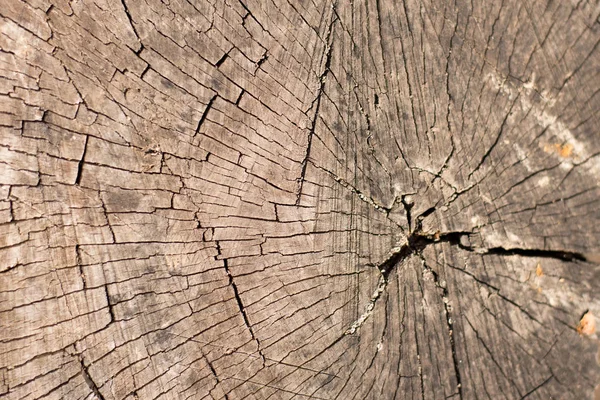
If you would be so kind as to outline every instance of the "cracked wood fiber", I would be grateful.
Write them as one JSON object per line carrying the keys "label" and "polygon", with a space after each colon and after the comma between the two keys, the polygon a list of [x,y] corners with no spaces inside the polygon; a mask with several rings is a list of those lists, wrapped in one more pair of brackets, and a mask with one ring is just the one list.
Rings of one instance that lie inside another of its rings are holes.
{"label": "cracked wood fiber", "polygon": [[591,318],[600,316],[600,21],[599,3],[589,0],[400,1],[144,0],[0,0],[0,399],[526,399],[593,399],[600,377],[598,338]]}

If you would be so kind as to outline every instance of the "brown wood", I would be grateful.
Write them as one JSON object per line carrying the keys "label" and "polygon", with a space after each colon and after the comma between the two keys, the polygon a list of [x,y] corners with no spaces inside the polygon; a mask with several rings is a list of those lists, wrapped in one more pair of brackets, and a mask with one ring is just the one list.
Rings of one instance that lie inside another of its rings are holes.
{"label": "brown wood", "polygon": [[403,1],[135,0],[1,0],[0,11],[0,399],[588,399],[599,398],[600,369],[595,318],[600,317],[600,6],[593,0]]}

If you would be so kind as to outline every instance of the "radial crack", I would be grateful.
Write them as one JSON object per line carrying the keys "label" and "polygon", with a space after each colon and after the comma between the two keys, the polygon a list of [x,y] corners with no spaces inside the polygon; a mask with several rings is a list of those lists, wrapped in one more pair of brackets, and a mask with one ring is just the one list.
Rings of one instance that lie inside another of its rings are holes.
{"label": "radial crack", "polygon": [[[203,351],[202,354],[216,382],[215,386],[208,392],[212,397],[212,392],[221,382],[221,381],[214,367],[206,355],[205,355]],[[228,394],[224,393],[223,397],[225,400],[229,400]]]}
{"label": "radial crack", "polygon": [[298,180],[298,185],[296,201],[296,205],[299,204],[302,192],[307,167],[312,145],[312,141],[315,131],[321,103],[321,99],[324,92],[326,77],[330,71],[331,57],[333,42],[332,30],[336,17],[335,9],[333,9],[325,41],[326,45],[324,69],[319,77],[320,84],[318,93],[313,102],[310,109],[315,108],[308,136],[306,153],[301,165],[301,174]]}
{"label": "radial crack", "polygon": [[[462,243],[461,239],[474,233],[461,231],[431,234],[425,234],[421,229],[421,217],[432,212],[436,208],[432,207],[417,217],[415,223],[416,227],[405,243],[399,247],[392,248],[385,260],[376,266],[380,273],[378,284],[363,312],[343,334],[350,335],[355,333],[373,313],[376,303],[387,286],[389,276],[396,266],[412,255],[417,254],[421,255],[423,250],[430,244],[439,243],[448,243],[467,251],[483,255],[495,254],[500,255],[519,255],[529,257],[542,257],[568,261],[578,260],[590,262],[583,254],[569,251],[529,249],[520,249],[516,248],[508,249],[499,247],[493,248],[477,248],[468,246]],[[411,206],[403,200],[409,218]],[[457,372],[457,380],[461,381]]]}
{"label": "radial crack", "polygon": [[457,381],[458,397],[462,399],[462,386],[459,362],[456,351],[456,345],[453,332],[452,309],[449,300],[449,295],[446,283],[441,285],[437,272],[427,265],[424,257],[420,254],[423,265],[425,269],[432,274],[436,286],[442,289],[442,302],[444,305],[444,309],[446,313],[446,321],[448,329],[453,363],[455,374]]}
{"label": "radial crack", "polygon": [[205,108],[198,123],[197,127],[195,131],[194,136],[195,137],[197,136],[200,130],[202,125],[205,121],[209,112],[210,111],[215,100],[217,96],[216,94],[211,97],[211,98]]}
{"label": "radial crack", "polygon": [[[263,368],[265,367],[266,359],[262,352],[260,342],[256,336],[254,332],[246,312],[246,310],[242,300],[237,286],[231,273],[229,269],[228,262],[228,258],[221,258],[224,264],[224,268],[229,280],[229,285],[232,287],[237,304],[245,324],[249,331],[253,340],[257,343],[257,350],[262,360]],[[218,257],[222,255],[220,245],[218,241],[216,243],[217,251],[217,255],[216,259],[220,259]]]}
{"label": "radial crack", "polygon": [[87,150],[88,141],[89,137],[87,134],[85,137],[84,146],[81,158],[77,166],[77,174],[75,180],[75,185],[80,185],[83,167]]}
{"label": "radial crack", "polygon": [[97,385],[94,381],[89,374],[88,369],[85,365],[82,357],[80,357],[80,362],[82,377],[83,375],[84,380],[90,389],[94,393],[97,398],[101,400],[105,400],[104,396],[101,393]]}
{"label": "radial crack", "polygon": [[123,7],[123,8],[133,32],[141,46],[136,49],[132,49],[139,55],[139,53],[143,47],[143,45],[141,42],[140,36],[135,27],[133,23],[133,19],[132,18],[128,7],[125,1],[126,0],[120,0]]}

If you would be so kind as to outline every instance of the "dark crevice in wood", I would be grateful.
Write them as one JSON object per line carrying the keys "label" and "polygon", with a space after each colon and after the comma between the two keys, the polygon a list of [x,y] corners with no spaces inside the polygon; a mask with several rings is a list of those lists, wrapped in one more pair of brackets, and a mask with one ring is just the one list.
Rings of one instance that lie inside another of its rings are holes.
{"label": "dark crevice in wood", "polygon": [[[436,209],[437,206],[432,206],[423,212],[415,218],[416,220],[415,225],[415,232],[420,232],[422,228],[422,220],[433,213]],[[418,233],[418,234],[422,236],[422,234]]]}
{"label": "dark crevice in wood", "polygon": [[143,43],[140,43],[140,45],[139,49],[134,52],[137,56],[140,56],[141,52],[145,49],[145,47]]}
{"label": "dark crevice in wood", "polygon": [[527,398],[533,394],[535,392],[544,386],[548,383],[554,378],[554,374],[551,374],[550,376],[538,385],[532,389],[522,397],[521,398],[520,400],[523,400]]}
{"label": "dark crevice in wood", "polygon": [[89,137],[87,134],[85,137],[84,146],[81,158],[78,164],[77,169],[77,174],[75,180],[75,185],[80,185],[83,167],[87,150],[87,148]]}
{"label": "dark crevice in wood", "polygon": [[104,216],[105,216],[107,225],[111,234],[112,243],[117,243],[115,234],[109,219],[108,216],[108,211],[105,204],[101,194],[99,192],[99,197]]}
{"label": "dark crevice in wood", "polygon": [[[510,248],[496,247],[485,250],[485,254],[508,255],[518,255],[528,257],[550,258],[565,261],[579,261],[590,262],[583,254],[576,252],[569,251],[551,250],[530,249],[518,248]],[[468,250],[469,248],[463,246],[460,247]]]}
{"label": "dark crevice in wood", "polygon": [[242,7],[243,7],[247,14],[242,18],[242,26],[246,27],[245,26],[245,22],[248,17],[252,17],[256,23],[260,26],[263,31],[268,32],[258,20],[252,13],[248,7],[242,0],[238,0],[238,1]]}
{"label": "dark crevice in wood", "polygon": [[593,261],[588,259],[584,254],[577,252],[562,250],[529,249],[525,248],[507,248],[503,247],[483,248],[471,247],[461,242],[462,238],[472,235],[472,232],[458,231],[432,235],[424,234],[420,231],[415,234],[420,237],[421,246],[433,243],[445,242],[458,247],[463,250],[483,255],[499,255],[504,256],[517,255],[527,257],[548,258],[563,261],[580,261],[593,263]]}
{"label": "dark crevice in wood", "polygon": [[[197,211],[195,214],[194,212],[194,221],[196,224],[196,229],[201,229],[202,227],[202,225],[200,221],[199,214]],[[173,199],[171,199],[171,202],[173,202]],[[171,207],[172,208],[173,208],[172,204]]]}
{"label": "dark crevice in wood", "polygon": [[215,67],[219,68],[229,56],[229,53],[225,53],[215,64]]}
{"label": "dark crevice in wood", "polygon": [[405,195],[401,196],[401,201],[404,207],[406,215],[409,231],[412,229],[412,216],[411,211],[414,205],[414,200],[413,202],[412,197]]}
{"label": "dark crevice in wood", "polygon": [[87,284],[84,272],[83,272],[81,255],[80,250],[80,246],[81,245],[77,244],[75,245],[76,261],[77,265],[80,276],[82,280],[83,287],[84,291],[87,287]]}
{"label": "dark crevice in wood", "polygon": [[256,64],[257,66],[257,70],[259,69],[264,62],[266,62],[269,57],[268,52],[265,52],[261,58],[260,58]]}
{"label": "dark crevice in wood", "polygon": [[86,383],[90,389],[94,393],[97,398],[101,400],[105,400],[105,398],[101,393],[98,387],[94,381],[89,374],[88,369],[85,365],[82,357],[79,359],[82,372],[82,375]]}
{"label": "dark crevice in wood", "polygon": [[454,337],[451,306],[448,301],[449,297],[448,289],[446,284],[441,284],[438,273],[433,269],[427,265],[425,258],[422,254],[419,254],[420,257],[426,270],[432,274],[436,286],[442,290],[442,301],[446,315],[445,319],[448,329],[454,370],[457,381],[457,385],[458,395],[461,400],[463,398],[462,389],[462,384],[458,357],[456,351],[456,345]]}
{"label": "dark crevice in wood", "polygon": [[454,245],[463,250],[483,255],[497,255],[504,256],[517,255],[527,257],[548,258],[563,261],[579,261],[593,263],[593,260],[589,260],[583,253],[565,250],[551,250],[539,249],[517,248],[509,248],[501,247],[485,248],[471,247],[461,242],[461,239],[473,234],[470,232],[458,231],[460,232],[451,232],[434,235],[428,235],[421,233],[417,234],[428,243],[445,242]]}
{"label": "dark crevice in wood", "polygon": [[109,314],[111,318],[109,323],[116,321],[112,303],[111,302],[110,297],[108,291],[108,286],[109,285],[105,284],[104,287],[107,303]]}
{"label": "dark crevice in wood", "polygon": [[194,138],[198,134],[200,130],[202,125],[205,121],[210,110],[211,109],[214,102],[217,97],[216,93],[215,95],[212,96],[207,105],[199,121],[196,129],[194,134]]}
{"label": "dark crevice in wood", "polygon": [[322,167],[309,160],[313,166],[325,172],[331,176],[335,181],[341,185],[357,195],[361,200],[369,204],[374,207],[377,211],[382,212],[388,214],[392,211],[393,207],[387,207],[381,204],[377,201],[371,197],[366,195],[360,190],[355,187],[329,170]]}
{"label": "dark crevice in wood", "polygon": [[242,89],[238,97],[235,102],[235,105],[238,106],[239,106],[240,103],[243,96],[245,92],[245,91],[246,90]]}
{"label": "dark crevice in wood", "polygon": [[7,197],[9,204],[9,223],[14,221],[15,220],[14,209],[14,205],[13,203],[14,199],[12,195],[12,186],[9,186],[8,190]]}
{"label": "dark crevice in wood", "polygon": [[227,258],[218,258],[222,255],[219,241],[216,241],[217,256],[215,258],[223,261],[224,268],[226,273],[228,277],[228,284],[232,287],[237,304],[245,324],[249,331],[252,339],[256,342],[257,346],[257,350],[262,360],[263,368],[264,368],[266,362],[266,358],[262,352],[260,342],[256,336],[254,332],[251,324],[247,315],[245,307],[240,295],[238,288],[230,271]]}
{"label": "dark crevice in wood", "polygon": [[144,80],[145,75],[151,68],[150,69],[150,64],[147,64],[143,71],[142,71],[140,75],[140,79]]}
{"label": "dark crevice in wood", "polygon": [[332,13],[331,19],[325,41],[326,48],[324,69],[319,77],[320,86],[317,95],[313,101],[310,110],[314,107],[315,111],[312,118],[307,142],[307,146],[305,156],[301,164],[301,174],[298,180],[298,190],[296,198],[296,205],[299,205],[301,196],[311,149],[312,141],[315,131],[321,103],[321,99],[324,92],[326,78],[330,70],[332,50],[333,45],[332,34],[333,26],[336,20],[335,13]]}
{"label": "dark crevice in wood", "polygon": [[[210,370],[216,381],[216,385],[210,390],[211,394],[214,389],[214,388],[221,383],[221,382],[214,367],[206,355],[203,353],[204,358]],[[223,397],[225,400],[229,400],[228,394],[226,393],[225,392]]]}
{"label": "dark crevice in wood", "polygon": [[[343,335],[350,335],[356,332],[372,313],[376,303],[387,286],[390,274],[400,264],[412,255],[417,255],[424,260],[422,253],[427,246],[438,243],[447,243],[466,251],[482,255],[518,255],[526,257],[537,257],[550,258],[565,261],[584,261],[589,262],[583,254],[574,252],[566,251],[531,249],[521,249],[517,248],[507,249],[499,247],[487,249],[471,247],[463,243],[462,239],[474,233],[461,231],[431,234],[427,234],[422,231],[422,218],[434,212],[436,207],[431,207],[415,218],[415,230],[409,235],[405,244],[398,248],[393,249],[388,258],[376,266],[380,272],[380,279],[378,286],[367,305],[363,314],[345,331]],[[407,212],[407,219],[412,223],[410,197],[403,197],[402,201]],[[503,298],[519,308],[534,320],[522,307],[507,298]],[[457,372],[457,380],[461,381]]]}
{"label": "dark crevice in wood", "polygon": [[[133,31],[141,45],[141,41],[140,36],[137,31],[133,23],[133,21],[129,10],[125,2],[125,0],[121,0],[121,3],[124,9],[126,15],[128,19]],[[138,51],[141,51],[142,47],[135,52],[139,55]]]}

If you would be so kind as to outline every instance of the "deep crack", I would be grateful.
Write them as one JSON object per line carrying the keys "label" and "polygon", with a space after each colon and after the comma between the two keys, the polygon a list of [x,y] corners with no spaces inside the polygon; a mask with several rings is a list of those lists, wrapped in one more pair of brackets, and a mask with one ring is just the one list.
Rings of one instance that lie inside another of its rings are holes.
{"label": "deep crack", "polygon": [[312,145],[312,141],[315,131],[321,103],[321,99],[325,89],[326,78],[330,71],[333,43],[333,37],[332,32],[333,26],[336,21],[335,13],[332,14],[325,40],[325,63],[324,68],[318,79],[319,79],[319,89],[317,95],[313,101],[309,110],[315,109],[311,122],[311,124],[308,135],[306,152],[303,160],[301,163],[301,173],[298,179],[298,187],[295,205],[299,205],[302,194],[303,186],[304,182]]}
{"label": "deep crack", "polygon": [[83,168],[84,163],[87,150],[88,141],[89,137],[87,134],[85,137],[83,150],[82,151],[82,155],[80,160],[77,165],[77,172],[74,184],[78,186],[80,185]]}
{"label": "deep crack", "polygon": [[81,372],[84,379],[89,388],[95,395],[99,400],[105,400],[97,385],[94,381],[89,374],[88,370],[89,366],[87,368],[85,365],[82,357],[80,355],[80,360]]}
{"label": "deep crack", "polygon": [[[396,267],[413,254],[422,255],[423,250],[429,245],[437,243],[448,243],[465,251],[485,255],[519,255],[525,257],[550,258],[562,261],[573,261],[594,262],[581,253],[571,251],[497,247],[491,248],[482,248],[472,247],[463,243],[462,239],[474,234],[471,232],[460,231],[443,233],[428,234],[423,232],[421,224],[423,217],[434,212],[436,207],[432,207],[415,218],[415,229],[408,237],[405,244],[390,251],[388,258],[376,266],[380,273],[380,278],[376,289],[373,293],[364,311],[344,333],[344,335],[351,335],[357,331],[373,312],[376,303],[387,286],[390,274]],[[405,207],[409,224],[413,223],[411,215],[412,202],[403,195],[402,202]]]}
{"label": "deep crack", "polygon": [[[231,273],[229,269],[228,262],[228,258],[223,258],[224,268],[226,273],[228,277],[229,285],[232,287],[237,304],[245,324],[249,331],[252,339],[256,342],[258,352],[262,360],[263,368],[265,367],[266,359],[261,349],[260,342],[256,336],[251,325],[248,317],[246,311],[245,307],[242,300],[237,286]],[[217,257],[221,255],[221,250],[219,242],[217,240],[216,244],[217,250]]]}

